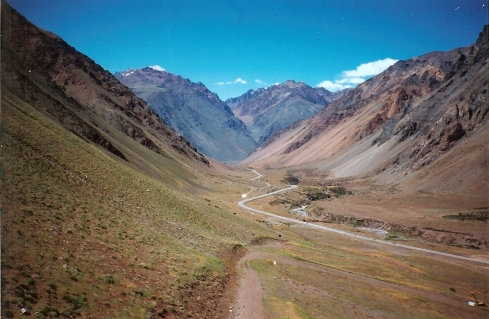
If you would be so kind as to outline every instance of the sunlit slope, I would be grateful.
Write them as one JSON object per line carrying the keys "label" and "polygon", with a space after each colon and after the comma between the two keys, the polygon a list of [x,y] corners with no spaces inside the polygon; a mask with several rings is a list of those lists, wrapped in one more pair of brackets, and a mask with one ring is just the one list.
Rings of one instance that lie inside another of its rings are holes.
{"label": "sunlit slope", "polygon": [[210,170],[207,160],[184,139],[173,132],[150,108],[93,61],[75,50],[56,36],[35,27],[2,2],[2,68],[1,117],[2,137],[1,146],[2,168],[1,202],[2,246],[2,317],[39,317],[146,318],[150,316],[215,318],[221,310],[222,297],[232,274],[231,262],[237,247],[267,232],[260,224],[241,218],[212,198],[203,199],[197,195],[204,191],[211,193],[202,170]]}
{"label": "sunlit slope", "polygon": [[[206,202],[177,193],[157,180],[139,172],[110,154],[84,141],[9,92],[2,95],[2,119],[3,133],[2,150],[3,172],[2,195],[2,307],[5,314],[20,315],[20,308],[24,307],[30,311],[64,314],[68,316],[78,314],[117,317],[137,317],[153,311],[174,311],[177,316],[190,311],[212,310],[218,301],[228,274],[223,261],[217,258],[217,254],[235,245],[250,240],[251,235],[244,230],[252,227],[258,235],[261,228]],[[196,293],[200,284],[206,287],[200,299],[195,298],[185,301],[186,295]]]}
{"label": "sunlit slope", "polygon": [[[487,96],[488,50],[487,35],[489,29],[486,25],[475,45],[446,52],[434,52],[418,57],[398,62],[382,73],[361,84],[330,104],[312,119],[301,122],[275,136],[270,143],[252,154],[243,163],[274,167],[294,167],[316,168],[337,177],[381,175],[383,181],[398,179],[427,167],[436,167],[435,162],[447,154],[459,157],[464,154],[454,154],[462,149],[461,145],[472,147],[480,142],[479,133],[485,131],[487,141],[488,105]],[[470,167],[479,166],[479,161],[467,166],[470,174]],[[487,148],[487,143],[482,146]]]}

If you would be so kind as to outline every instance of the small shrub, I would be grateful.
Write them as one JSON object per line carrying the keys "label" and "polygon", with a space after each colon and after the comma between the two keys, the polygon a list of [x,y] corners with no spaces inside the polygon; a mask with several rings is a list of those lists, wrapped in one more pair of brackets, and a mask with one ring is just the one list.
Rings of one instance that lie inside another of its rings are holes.
{"label": "small shrub", "polygon": [[14,291],[16,296],[20,297],[24,303],[29,304],[33,304],[37,303],[38,297],[38,295],[36,291],[34,279],[30,278],[21,283],[16,286]]}
{"label": "small shrub", "polygon": [[76,268],[74,272],[70,275],[71,280],[76,281],[81,281],[84,277],[85,276],[83,272],[78,268]]}
{"label": "small shrub", "polygon": [[293,185],[298,185],[300,181],[300,178],[292,175],[289,173],[282,181],[282,182]]}
{"label": "small shrub", "polygon": [[28,216],[32,216],[33,215],[33,211],[30,209],[24,209],[22,210],[24,214],[24,215]]}
{"label": "small shrub", "polygon": [[305,194],[310,201],[316,201],[321,200],[327,198],[331,198],[331,195],[323,190],[325,189],[313,188],[307,188],[303,191],[305,191]]}
{"label": "small shrub", "polygon": [[116,282],[116,278],[115,280],[114,276],[110,275],[105,275],[103,279],[104,281],[105,282],[109,284],[115,284]]}
{"label": "small shrub", "polygon": [[363,227],[364,225],[364,220],[360,219],[356,219],[353,223],[353,226],[356,227]]}
{"label": "small shrub", "polygon": [[51,295],[56,296],[57,292],[57,288],[56,284],[52,283],[48,283],[47,288],[47,293]]}
{"label": "small shrub", "polygon": [[51,305],[45,305],[41,307],[39,313],[40,314],[39,318],[58,318],[60,314],[57,308]]}
{"label": "small shrub", "polygon": [[86,307],[88,307],[88,302],[86,296],[82,295],[72,294],[67,293],[63,296],[63,300],[67,302],[67,303],[71,305],[72,309],[77,310]]}
{"label": "small shrub", "polygon": [[150,290],[135,290],[134,292],[136,296],[147,298],[152,296],[152,291]]}
{"label": "small shrub", "polygon": [[390,233],[390,232],[386,234],[384,238],[387,240],[405,240],[405,238],[402,234],[394,232]]}
{"label": "small shrub", "polygon": [[333,187],[329,187],[330,192],[337,197],[342,196],[347,194],[347,191],[345,187],[339,186],[335,186]]}

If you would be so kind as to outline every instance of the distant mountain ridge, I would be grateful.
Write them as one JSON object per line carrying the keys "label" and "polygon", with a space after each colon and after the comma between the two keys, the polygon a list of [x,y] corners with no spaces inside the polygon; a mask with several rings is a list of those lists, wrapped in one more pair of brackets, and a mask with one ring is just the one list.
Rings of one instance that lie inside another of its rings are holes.
{"label": "distant mountain ridge", "polygon": [[289,80],[284,83],[254,90],[250,90],[238,97],[226,100],[226,102],[231,108],[236,116],[242,120],[247,126],[255,140],[261,145],[271,136],[280,131],[286,128],[295,122],[312,116],[316,114],[339,95],[332,93],[322,88],[313,88],[302,82],[297,82]]}
{"label": "distant mountain ridge", "polygon": [[170,126],[190,141],[201,152],[220,161],[227,162],[234,162],[244,158],[255,149],[256,144],[242,121],[235,117],[229,106],[225,103],[214,93],[210,91],[201,83],[194,83],[180,76],[167,72],[160,67],[154,66],[136,70],[132,69],[114,74],[117,79],[126,85],[137,95],[146,101],[165,121]]}

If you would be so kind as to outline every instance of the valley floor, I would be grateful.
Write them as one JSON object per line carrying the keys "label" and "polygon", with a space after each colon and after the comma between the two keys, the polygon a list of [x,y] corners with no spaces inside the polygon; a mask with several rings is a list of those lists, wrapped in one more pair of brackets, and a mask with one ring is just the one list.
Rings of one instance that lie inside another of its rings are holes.
{"label": "valley floor", "polygon": [[[328,222],[328,227],[357,234],[357,238],[310,228],[303,224],[304,218],[290,213],[290,203],[283,199],[296,199],[302,187],[290,191],[258,199],[246,205],[293,219],[300,219],[297,223],[253,212],[242,211],[241,213],[259,221],[278,234],[276,238],[263,238],[247,248],[247,252],[237,265],[240,276],[240,283],[235,302],[230,311],[230,318],[411,318],[415,317],[430,318],[485,318],[489,313],[485,307],[471,307],[466,303],[473,300],[468,292],[486,289],[489,285],[488,270],[489,256],[486,249],[471,249],[456,247],[423,239],[386,231],[373,233],[369,227],[355,227],[341,220],[337,223]],[[270,171],[262,174],[270,174],[271,188],[266,175],[261,177],[262,189],[256,185],[250,196],[278,190],[280,182],[280,172]],[[338,205],[347,196],[313,203],[318,206]],[[404,245],[422,248],[427,251],[404,249]],[[487,234],[481,234],[480,240],[487,241]],[[383,244],[385,233],[388,245]],[[443,254],[434,254],[429,251],[439,251]],[[250,179],[254,179],[254,173],[250,173]],[[373,240],[361,240],[363,236]],[[349,201],[356,196],[351,195]],[[403,222],[399,218],[396,223]],[[486,226],[487,222],[479,222]]]}
{"label": "valley floor", "polygon": [[[124,140],[140,157],[138,161],[126,162],[67,131],[53,119],[12,95],[4,94],[2,98],[3,117],[2,236],[2,318],[100,317],[111,318],[234,318],[414,318],[485,318],[489,313],[486,308],[468,306],[469,292],[486,288],[489,284],[487,264],[433,255],[324,231],[244,210],[236,205],[244,193],[251,197],[289,187],[290,171],[269,169],[256,171],[214,163],[208,168],[195,168],[190,164],[179,165],[129,140]],[[308,222],[325,223],[329,227],[383,240],[365,228],[381,228],[391,241],[468,257],[487,260],[487,221],[463,221],[458,214],[479,206],[423,205],[430,197],[409,203],[409,197],[400,197],[397,190],[387,190],[364,181],[330,180],[326,177],[308,176],[294,189],[250,202],[249,207]],[[455,233],[467,233],[449,245],[444,238],[417,236],[394,224],[418,228],[446,228],[445,236]],[[291,209],[304,206],[308,217],[292,215]],[[459,216],[454,219],[445,219],[445,215]],[[429,218],[413,218],[415,213]],[[476,212],[484,216],[484,208]],[[132,163],[140,163],[145,170]],[[405,211],[398,208],[412,206]]]}

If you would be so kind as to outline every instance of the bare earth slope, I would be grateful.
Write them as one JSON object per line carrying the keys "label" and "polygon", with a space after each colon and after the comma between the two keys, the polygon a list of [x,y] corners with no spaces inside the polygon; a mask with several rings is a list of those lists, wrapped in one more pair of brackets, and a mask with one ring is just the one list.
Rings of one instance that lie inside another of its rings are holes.
{"label": "bare earth slope", "polygon": [[[328,172],[334,177],[375,175],[385,182],[403,177],[430,165],[443,155],[456,157],[461,145],[480,153],[479,157],[475,156],[473,165],[466,166],[468,176],[487,178],[488,173],[483,164],[488,138],[487,122],[489,109],[487,85],[488,61],[487,26],[475,45],[446,52],[433,52],[420,57],[398,62],[382,73],[367,81],[332,103],[315,117],[297,124],[276,136],[272,142],[250,156],[243,162],[257,165],[277,167],[290,166],[317,168]],[[444,168],[454,169],[453,165]]]}

